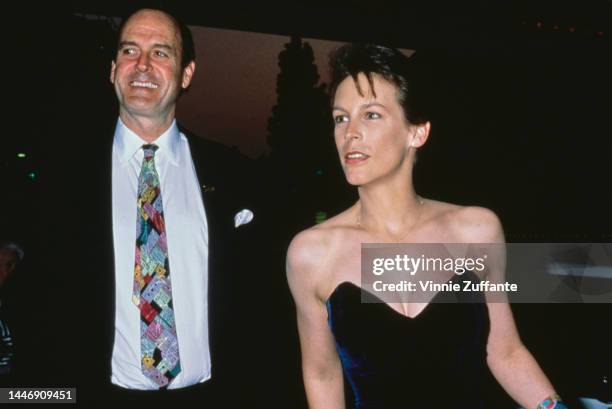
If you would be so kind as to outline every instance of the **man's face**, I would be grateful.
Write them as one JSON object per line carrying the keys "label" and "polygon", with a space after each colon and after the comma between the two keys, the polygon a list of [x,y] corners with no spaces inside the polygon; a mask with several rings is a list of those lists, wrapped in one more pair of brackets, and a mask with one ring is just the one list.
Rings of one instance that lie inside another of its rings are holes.
{"label": "man's face", "polygon": [[110,80],[113,84],[120,104],[120,114],[132,117],[132,119],[145,118],[152,120],[166,120],[174,117],[175,105],[181,88],[188,88],[196,64],[192,61],[185,69],[181,69],[182,45],[178,29],[172,20],[162,12],[151,10],[142,10],[132,16],[124,26],[120,39],[116,58],[111,67]]}
{"label": "man's face", "polygon": [[0,251],[0,287],[11,273],[15,270],[17,263],[17,256],[14,252],[9,250],[4,249]]}

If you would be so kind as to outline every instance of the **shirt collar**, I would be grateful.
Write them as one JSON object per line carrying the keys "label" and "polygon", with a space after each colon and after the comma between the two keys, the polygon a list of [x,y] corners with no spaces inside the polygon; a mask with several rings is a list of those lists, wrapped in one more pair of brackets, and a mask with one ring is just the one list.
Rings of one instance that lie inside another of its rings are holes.
{"label": "shirt collar", "polygon": [[[119,156],[122,167],[136,154],[141,150],[142,145],[150,143],[141,138],[124,124],[119,117],[115,130],[114,139],[114,144]],[[173,165],[178,166],[179,162],[179,153],[180,133],[175,119],[169,128],[152,143],[158,146],[156,156],[160,154],[166,157]]]}

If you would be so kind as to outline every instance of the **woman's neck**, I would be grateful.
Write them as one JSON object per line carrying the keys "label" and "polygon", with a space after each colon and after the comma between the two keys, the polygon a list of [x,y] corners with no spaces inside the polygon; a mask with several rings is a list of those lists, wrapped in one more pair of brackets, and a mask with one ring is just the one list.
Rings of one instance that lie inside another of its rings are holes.
{"label": "woman's neck", "polygon": [[419,223],[425,204],[422,198],[417,195],[412,184],[404,182],[399,186],[389,183],[359,187],[359,200],[356,206],[356,223],[359,227],[371,232],[388,236],[392,239],[404,237]]}

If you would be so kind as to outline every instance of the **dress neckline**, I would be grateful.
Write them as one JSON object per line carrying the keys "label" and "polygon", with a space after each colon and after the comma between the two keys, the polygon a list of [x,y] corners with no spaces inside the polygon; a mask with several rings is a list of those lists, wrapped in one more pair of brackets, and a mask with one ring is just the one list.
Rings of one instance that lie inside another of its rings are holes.
{"label": "dress neckline", "polygon": [[[403,319],[410,321],[416,320],[429,310],[431,305],[442,293],[442,291],[438,291],[418,313],[413,316],[404,314],[391,306],[376,295],[351,281],[346,280],[339,283],[330,294],[325,303],[329,307],[330,300],[332,299],[341,287],[352,287],[367,295],[376,301],[371,304],[383,304],[385,309],[389,310],[396,315]],[[464,275],[453,274],[448,280],[454,280],[458,277],[463,277]],[[473,275],[472,271],[467,271],[466,274],[469,273]],[[473,280],[473,277],[469,278]]]}

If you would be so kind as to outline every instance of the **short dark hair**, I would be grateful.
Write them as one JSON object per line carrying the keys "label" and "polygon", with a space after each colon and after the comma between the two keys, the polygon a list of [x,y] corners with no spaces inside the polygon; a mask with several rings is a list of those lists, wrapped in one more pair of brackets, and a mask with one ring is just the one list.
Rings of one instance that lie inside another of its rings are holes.
{"label": "short dark hair", "polygon": [[158,8],[141,8],[130,13],[122,20],[117,33],[115,56],[116,57],[118,51],[122,33],[126,23],[133,15],[143,10],[149,10],[163,13],[171,19],[175,25],[180,36],[181,44],[181,68],[184,69],[191,61],[195,61],[196,56],[194,43],[192,33],[188,26],[172,13],[166,10]]}
{"label": "short dark hair", "polygon": [[378,75],[396,87],[398,101],[408,122],[417,125],[427,122],[426,114],[422,111],[415,97],[415,78],[417,71],[412,59],[407,57],[397,49],[373,44],[347,44],[334,51],[330,57],[331,81],[329,89],[332,101],[339,85],[345,78],[350,76],[354,81],[358,91],[362,96],[362,91],[359,86],[358,79],[358,74],[363,73],[366,77],[372,91],[376,96],[373,84],[373,74]]}

